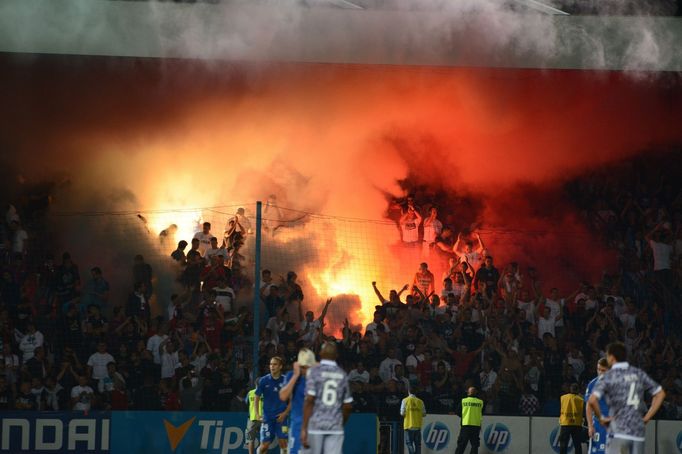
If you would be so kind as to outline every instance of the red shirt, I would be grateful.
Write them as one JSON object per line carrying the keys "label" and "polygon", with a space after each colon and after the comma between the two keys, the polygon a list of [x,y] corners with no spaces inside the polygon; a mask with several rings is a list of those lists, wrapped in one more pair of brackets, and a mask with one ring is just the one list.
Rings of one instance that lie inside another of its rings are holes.
{"label": "red shirt", "polygon": [[181,409],[180,402],[178,396],[175,392],[171,391],[169,392],[160,394],[160,399],[162,408],[166,411],[175,411]]}
{"label": "red shirt", "polygon": [[227,279],[226,273],[224,267],[214,267],[209,265],[205,267],[202,271],[200,275],[200,279],[203,283],[203,289],[212,289],[218,285],[218,281],[221,277]]}
{"label": "red shirt", "polygon": [[413,285],[417,286],[427,297],[434,289],[434,274],[427,270],[425,273],[417,272],[414,277]]}
{"label": "red shirt", "polygon": [[454,375],[459,377],[463,377],[469,370],[473,361],[477,354],[478,353],[472,352],[459,352],[455,351],[452,355],[454,362],[453,369],[454,367]]}
{"label": "red shirt", "polygon": [[416,372],[422,385],[426,385],[429,381],[433,370],[431,361],[424,360],[424,361],[419,362],[416,368]]}
{"label": "red shirt", "polygon": [[206,340],[210,347],[214,350],[219,348],[220,344],[221,334],[221,330],[223,325],[223,321],[218,319],[212,322],[208,317],[204,322],[204,326],[203,329]]}
{"label": "red shirt", "polygon": [[111,393],[111,410],[128,410],[128,398],[125,392],[115,389]]}

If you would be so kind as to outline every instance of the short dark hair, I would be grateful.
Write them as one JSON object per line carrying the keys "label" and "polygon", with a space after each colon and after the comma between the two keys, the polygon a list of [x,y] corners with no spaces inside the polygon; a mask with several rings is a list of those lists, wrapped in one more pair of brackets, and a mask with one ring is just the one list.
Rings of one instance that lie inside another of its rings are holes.
{"label": "short dark hair", "polygon": [[211,223],[209,222],[204,222],[203,225],[205,227],[209,227],[209,228],[211,227]]}
{"label": "short dark hair", "polygon": [[570,393],[574,394],[578,394],[579,392],[579,387],[577,383],[572,383],[570,386]]}
{"label": "short dark hair", "polygon": [[616,362],[621,362],[626,360],[627,356],[625,345],[621,342],[612,342],[607,347],[607,355],[611,355],[615,358]]}
{"label": "short dark hair", "polygon": [[604,357],[603,357],[598,360],[598,366],[600,366],[608,369],[609,367],[607,359]]}

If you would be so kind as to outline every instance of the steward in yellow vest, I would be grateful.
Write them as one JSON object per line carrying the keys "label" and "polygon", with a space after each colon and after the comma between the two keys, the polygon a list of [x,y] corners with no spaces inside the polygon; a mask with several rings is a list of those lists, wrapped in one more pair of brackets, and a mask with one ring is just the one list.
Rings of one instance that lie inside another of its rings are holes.
{"label": "steward in yellow vest", "polygon": [[575,454],[582,454],[582,449],[583,429],[582,424],[583,420],[584,402],[583,398],[579,394],[579,388],[577,383],[570,384],[570,392],[561,396],[560,427],[559,441],[560,447],[560,454],[566,454],[568,450],[569,437],[573,439]]}
{"label": "steward in yellow vest", "polygon": [[480,432],[482,420],[482,413],[484,405],[483,401],[477,397],[477,389],[474,387],[470,387],[467,392],[467,397],[461,400],[461,427],[457,442],[456,454],[463,454],[468,444],[471,444],[471,454],[477,454],[480,443]]}
{"label": "steward in yellow vest", "polygon": [[421,430],[424,417],[426,413],[424,402],[415,395],[417,391],[415,386],[411,386],[408,397],[403,399],[401,405],[400,412],[404,419],[404,435],[405,441],[409,454],[421,454]]}

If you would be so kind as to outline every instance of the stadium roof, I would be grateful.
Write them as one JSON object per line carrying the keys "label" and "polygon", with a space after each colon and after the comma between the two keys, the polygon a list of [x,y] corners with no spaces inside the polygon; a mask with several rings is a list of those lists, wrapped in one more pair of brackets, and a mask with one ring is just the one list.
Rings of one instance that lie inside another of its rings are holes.
{"label": "stadium roof", "polygon": [[95,55],[145,57],[214,59],[243,61],[312,62],[376,64],[637,70],[648,71],[682,71],[682,18],[639,16],[582,16],[562,15],[544,0],[515,0],[513,8],[496,0],[432,1],[427,9],[421,1],[419,10],[409,7],[412,3],[380,3],[376,0],[305,0],[324,2],[321,7],[303,7],[299,1],[195,3],[89,0],[3,0],[0,4],[0,52]]}

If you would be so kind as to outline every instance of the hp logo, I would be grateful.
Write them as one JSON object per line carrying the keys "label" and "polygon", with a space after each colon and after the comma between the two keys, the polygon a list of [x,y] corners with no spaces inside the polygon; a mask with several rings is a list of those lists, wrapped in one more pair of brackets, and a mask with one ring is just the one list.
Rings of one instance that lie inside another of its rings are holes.
{"label": "hp logo", "polygon": [[438,451],[444,449],[448,445],[450,438],[450,429],[444,424],[440,422],[436,422],[429,424],[424,428],[422,433],[424,442],[427,448],[434,451]]}
{"label": "hp logo", "polygon": [[[549,438],[549,442],[552,449],[556,454],[560,453],[560,444],[559,442],[560,426],[556,426],[551,432]],[[569,438],[567,451],[570,453],[573,452],[573,442],[571,438]]]}
{"label": "hp logo", "polygon": [[487,426],[484,433],[484,442],[489,451],[496,452],[501,452],[505,451],[511,442],[511,433],[506,425],[500,423],[496,423]]}
{"label": "hp logo", "polygon": [[677,436],[676,441],[676,445],[679,452],[680,453],[682,454],[682,431],[680,431]]}

